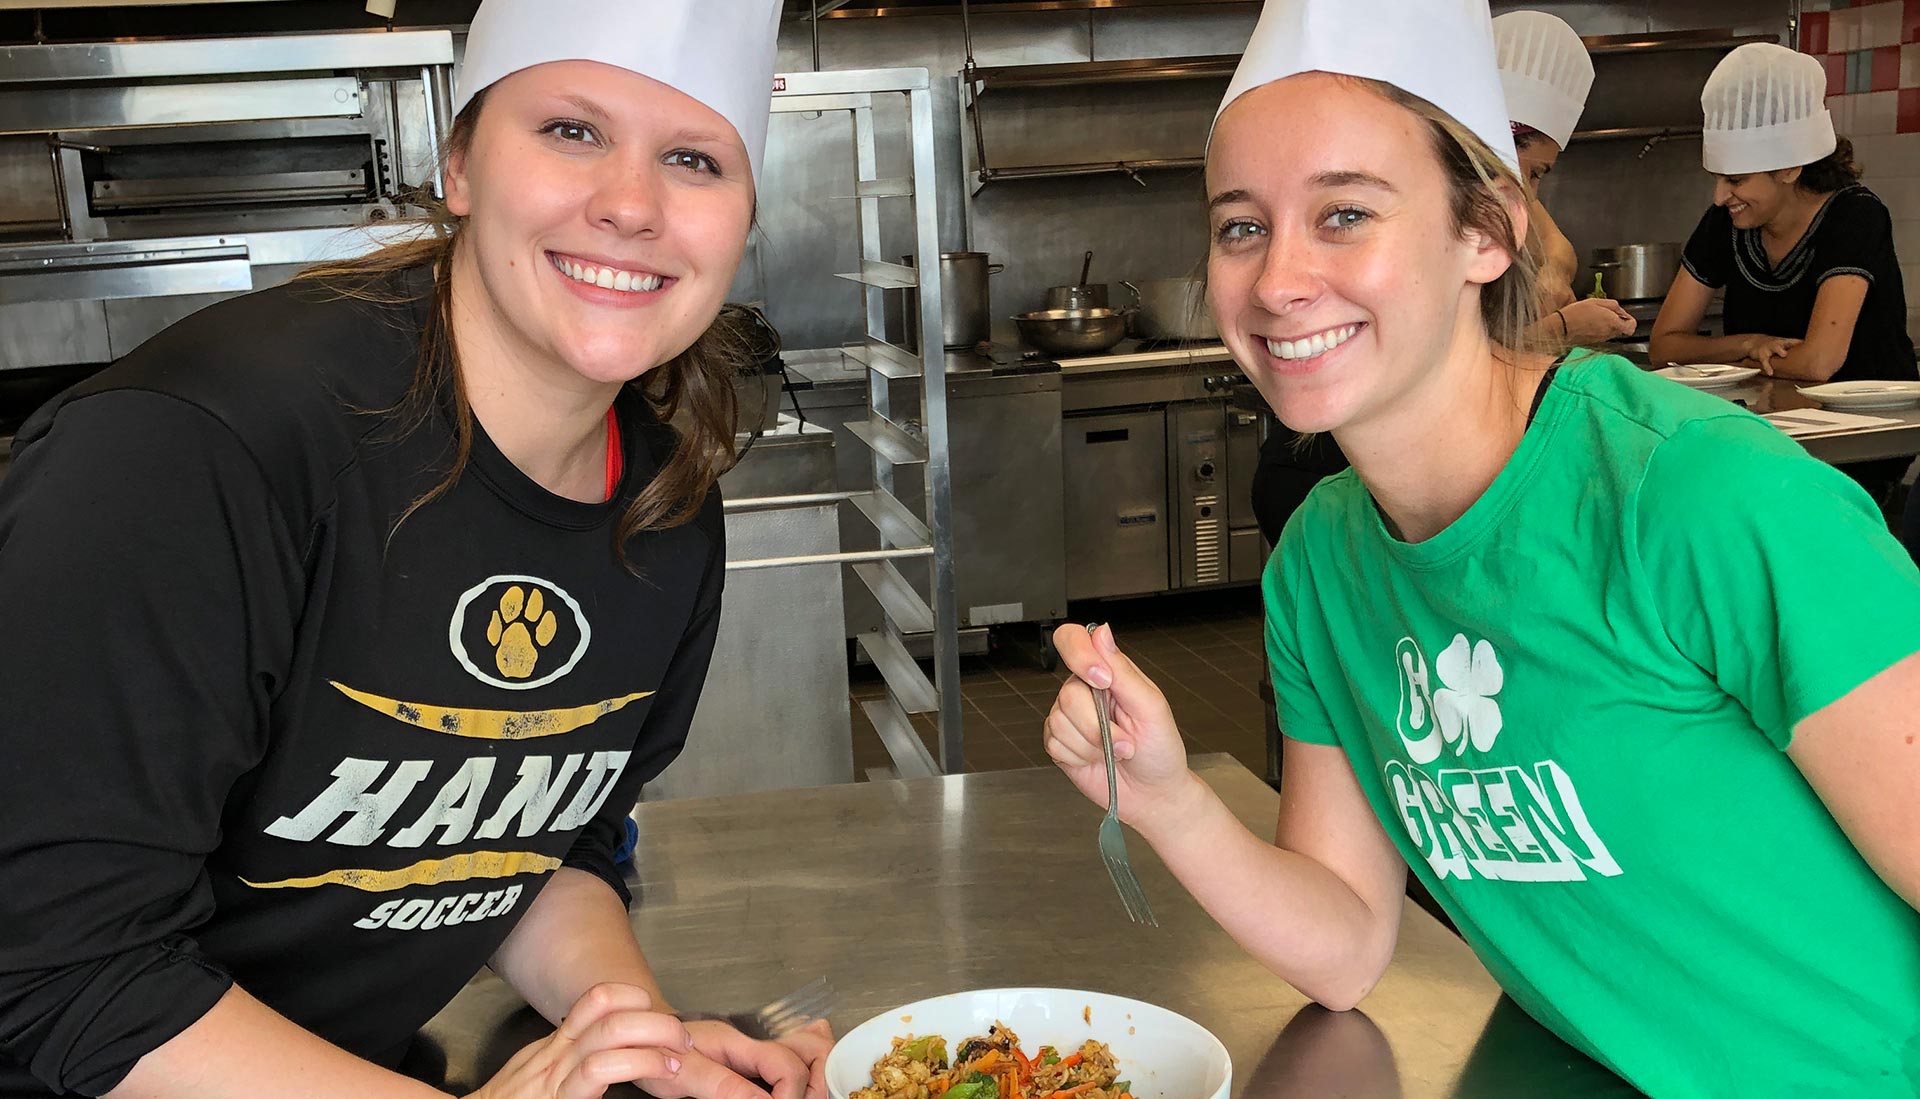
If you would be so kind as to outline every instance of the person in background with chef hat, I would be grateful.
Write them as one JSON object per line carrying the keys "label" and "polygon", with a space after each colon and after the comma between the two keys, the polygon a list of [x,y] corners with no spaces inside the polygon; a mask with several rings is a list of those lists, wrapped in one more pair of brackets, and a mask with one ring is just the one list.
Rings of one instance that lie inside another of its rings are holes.
{"label": "person in background with chef hat", "polygon": [[775,0],[485,0],[471,25],[446,156],[445,210],[435,233],[193,314],[34,415],[0,495],[0,595],[10,626],[0,646],[0,1013],[0,1094],[259,1099],[272,1096],[428,1097],[442,1092],[394,1072],[414,1033],[487,964],[560,1029],[520,1052],[476,1093],[489,1099],[586,1099],[627,1080],[661,1097],[743,1098],[824,1099],[822,1029],[775,1044],[674,1016],[632,932],[615,855],[637,794],[683,747],[715,640],[725,563],[717,477],[732,453],[735,352],[723,302],[747,243],[762,166],[780,4]]}
{"label": "person in background with chef hat", "polygon": [[[1817,59],[1776,44],[1752,43],[1732,51],[1712,72],[1701,98],[1704,111],[1703,164],[1716,177],[1714,199],[1691,238],[1652,335],[1651,357],[1665,364],[1750,362],[1775,376],[1801,381],[1916,378],[1915,349],[1907,331],[1904,290],[1888,209],[1860,180],[1850,140],[1836,135],[1825,101],[1825,74]],[[1725,288],[1725,336],[1697,335],[1714,291]]]}
{"label": "person in background with chef hat", "polygon": [[[1119,812],[1217,921],[1273,971],[1330,1009],[1359,1005],[1390,965],[1410,866],[1508,994],[1546,1027],[1657,1099],[1735,1095],[1912,1096],[1920,1076],[1920,774],[1920,577],[1859,488],[1745,409],[1589,350],[1556,357],[1527,344],[1538,311],[1526,211],[1484,0],[1268,0],[1216,121],[1205,168],[1210,207],[1209,305],[1236,360],[1289,429],[1333,434],[1354,467],[1321,483],[1291,521],[1263,577],[1268,652],[1285,739],[1281,807],[1272,841],[1247,829],[1188,765],[1175,713],[1108,628],[1061,627],[1055,644],[1072,672],[1045,724],[1046,750],[1088,798],[1104,805],[1108,788],[1091,686],[1110,690]],[[1841,584],[1806,583],[1812,562]]]}
{"label": "person in background with chef hat", "polygon": [[[1864,184],[1849,139],[1837,136],[1824,100],[1827,79],[1817,59],[1782,46],[1755,42],[1734,50],[1712,71],[1703,93],[1703,166],[1716,177],[1714,201],[1692,235],[1652,333],[1649,357],[1656,363],[1738,363],[1755,365],[1768,374],[1806,383],[1920,378],[1907,326],[1906,297],[1888,209]],[[1842,468],[1882,501],[1908,461],[1897,459],[1851,464]],[[1725,288],[1723,337],[1698,335],[1715,290]]]}
{"label": "person in background with chef hat", "polygon": [[1577,345],[1595,344],[1632,333],[1637,323],[1616,301],[1577,297],[1571,283],[1580,266],[1575,249],[1548,214],[1537,191],[1572,138],[1594,79],[1594,69],[1584,44],[1572,27],[1557,16],[1537,11],[1513,11],[1493,19],[1496,58],[1523,182],[1528,192],[1530,225],[1539,245],[1539,286],[1544,315],[1539,323],[1541,336]]}

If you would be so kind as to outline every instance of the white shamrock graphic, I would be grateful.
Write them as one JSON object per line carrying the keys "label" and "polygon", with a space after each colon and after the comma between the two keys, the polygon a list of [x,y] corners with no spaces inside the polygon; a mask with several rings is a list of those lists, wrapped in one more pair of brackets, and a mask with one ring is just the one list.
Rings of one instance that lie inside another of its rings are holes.
{"label": "white shamrock graphic", "polygon": [[1504,674],[1492,645],[1484,640],[1470,646],[1465,634],[1458,634],[1435,662],[1435,670],[1445,686],[1433,693],[1433,710],[1444,741],[1453,747],[1455,756],[1463,755],[1469,743],[1478,752],[1489,751],[1502,731],[1503,721],[1499,704],[1493,699],[1503,687]]}

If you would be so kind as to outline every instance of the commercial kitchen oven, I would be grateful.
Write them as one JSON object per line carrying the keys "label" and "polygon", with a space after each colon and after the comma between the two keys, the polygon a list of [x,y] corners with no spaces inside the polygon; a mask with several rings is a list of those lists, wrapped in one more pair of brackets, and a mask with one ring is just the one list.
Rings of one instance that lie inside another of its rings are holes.
{"label": "commercial kitchen oven", "polygon": [[0,47],[0,369],[97,364],[119,357],[174,320],[225,296],[275,284],[310,262],[362,253],[415,229],[401,223],[441,188],[436,149],[447,126],[454,47],[448,30],[62,43]]}
{"label": "commercial kitchen oven", "polygon": [[1217,347],[1201,353],[1134,352],[1125,346],[1116,354],[1063,362],[1063,410],[1062,466],[1065,485],[1066,588],[1069,599],[1107,598],[1209,588],[1258,581],[1266,551],[1252,507],[1251,485],[1264,424],[1256,402],[1234,400],[1247,384]]}

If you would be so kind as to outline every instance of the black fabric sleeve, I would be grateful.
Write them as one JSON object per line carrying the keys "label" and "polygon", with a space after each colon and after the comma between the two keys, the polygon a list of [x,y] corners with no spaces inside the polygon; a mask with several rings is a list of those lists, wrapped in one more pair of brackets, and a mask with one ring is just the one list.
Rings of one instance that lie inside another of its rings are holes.
{"label": "black fabric sleeve", "polygon": [[1822,219],[1816,244],[1817,284],[1839,275],[1858,275],[1873,284],[1877,274],[1897,268],[1891,216],[1885,205],[1867,191],[1849,191],[1833,198],[1833,205]]}
{"label": "black fabric sleeve", "polygon": [[1716,205],[1709,208],[1699,222],[1684,248],[1682,256],[1683,267],[1698,281],[1711,288],[1717,289],[1725,286],[1731,274],[1734,261],[1731,217],[1724,208]]}
{"label": "black fabric sleeve", "polygon": [[717,495],[700,522],[709,529],[711,550],[692,615],[671,661],[636,743],[642,747],[623,772],[597,814],[582,829],[562,864],[595,874],[611,886],[624,905],[631,906],[633,900],[614,859],[625,838],[625,821],[637,801],[641,786],[659,775],[684,747],[714,652],[720,617],[725,573],[724,529],[718,519]]}
{"label": "black fabric sleeve", "polygon": [[199,1019],[232,983],[227,973],[201,953],[191,935],[215,908],[206,862],[220,842],[222,812],[233,784],[262,756],[268,703],[290,646],[301,587],[299,557],[261,471],[240,441],[212,415],[174,396],[115,390],[71,401],[46,428],[31,423],[0,492],[0,685],[0,1049],[54,1090],[97,1095],[116,1086],[139,1059]]}

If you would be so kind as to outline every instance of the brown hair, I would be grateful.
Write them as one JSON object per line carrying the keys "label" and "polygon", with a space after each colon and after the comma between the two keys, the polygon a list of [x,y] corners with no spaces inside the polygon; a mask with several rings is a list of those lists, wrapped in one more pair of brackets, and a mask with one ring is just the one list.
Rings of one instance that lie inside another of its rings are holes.
{"label": "brown hair", "polygon": [[1853,144],[1848,137],[1838,136],[1835,150],[1823,158],[1803,167],[1795,185],[1805,191],[1816,194],[1827,194],[1859,182],[1863,171],[1856,161]]}
{"label": "brown hair", "polygon": [[[689,349],[627,384],[640,394],[662,424],[669,424],[675,438],[673,453],[624,512],[616,526],[614,551],[630,569],[626,546],[635,535],[682,525],[696,516],[722,473],[734,463],[738,402],[733,380],[751,361],[749,347],[753,331],[747,311],[729,305]],[[448,471],[438,484],[413,501],[394,523],[396,531],[415,511],[451,491],[470,460],[475,427],[453,338],[452,272],[463,220],[430,194],[416,200],[427,212],[420,222],[426,232],[418,239],[390,245],[363,256],[313,266],[297,278],[320,283],[341,296],[384,304],[407,304],[379,288],[383,276],[431,264],[434,284],[428,316],[420,334],[417,364],[409,389],[393,407],[367,411],[394,416],[396,435],[407,435],[431,420],[444,395],[451,400],[455,450]],[[484,89],[454,118],[441,163],[468,150],[487,94]]]}
{"label": "brown hair", "polygon": [[1481,288],[1480,316],[1493,345],[1516,357],[1520,352],[1562,352],[1531,331],[1539,318],[1537,233],[1530,223],[1525,241],[1517,233],[1508,204],[1509,198],[1527,194],[1516,172],[1483,139],[1433,103],[1382,81],[1350,77],[1362,86],[1417,115],[1426,123],[1430,144],[1447,178],[1453,227],[1457,233],[1479,232],[1511,256],[1511,266],[1498,278]]}

